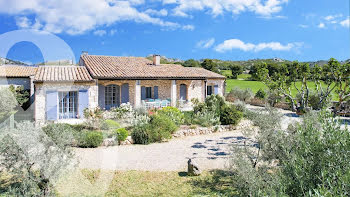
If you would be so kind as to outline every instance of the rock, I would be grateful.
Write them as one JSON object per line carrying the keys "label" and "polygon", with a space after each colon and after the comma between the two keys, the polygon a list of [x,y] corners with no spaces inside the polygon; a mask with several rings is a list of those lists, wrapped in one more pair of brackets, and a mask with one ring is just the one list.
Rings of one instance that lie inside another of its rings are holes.
{"label": "rock", "polygon": [[188,170],[187,174],[190,176],[199,176],[201,174],[201,170],[199,168],[198,164],[191,159],[189,159],[188,162]]}
{"label": "rock", "polygon": [[128,140],[130,144],[134,144],[134,142],[131,136],[129,136],[126,138],[127,142]]}
{"label": "rock", "polygon": [[105,138],[102,144],[102,145],[107,147],[110,146],[114,146],[116,142],[114,138],[107,138],[106,140]]}

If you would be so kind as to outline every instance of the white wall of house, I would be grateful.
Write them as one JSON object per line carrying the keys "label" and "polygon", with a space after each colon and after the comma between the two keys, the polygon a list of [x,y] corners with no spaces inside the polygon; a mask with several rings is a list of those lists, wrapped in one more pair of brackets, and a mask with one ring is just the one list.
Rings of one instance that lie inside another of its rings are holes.
{"label": "white wall of house", "polygon": [[[34,116],[37,124],[40,125],[45,124],[46,120],[46,91],[50,91],[54,90],[59,92],[60,91],[78,91],[84,89],[88,90],[89,99],[89,108],[92,109],[96,108],[98,105],[98,90],[96,82],[82,83],[49,83],[45,82],[47,83],[35,83],[35,107]],[[76,119],[66,119],[64,120],[58,120],[55,122],[63,122],[75,124],[75,123],[79,123],[80,121]],[[80,117],[83,114],[79,114]]]}

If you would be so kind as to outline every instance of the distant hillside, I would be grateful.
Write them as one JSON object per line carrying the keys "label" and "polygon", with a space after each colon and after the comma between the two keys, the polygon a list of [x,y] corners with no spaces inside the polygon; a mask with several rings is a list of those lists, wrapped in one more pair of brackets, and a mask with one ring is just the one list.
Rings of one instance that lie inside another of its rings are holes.
{"label": "distant hillside", "polygon": [[54,66],[67,65],[74,65],[73,60],[56,60],[54,61],[48,61],[39,63],[36,65],[50,65]]}
{"label": "distant hillside", "polygon": [[26,64],[20,61],[13,60],[5,58],[0,57],[0,65],[8,64],[13,65],[26,65]]}
{"label": "distant hillside", "polygon": [[[176,58],[169,58],[165,56],[161,56],[161,58],[160,63],[163,64],[182,64],[184,61],[180,59]],[[148,55],[146,58],[152,61],[153,61],[153,55]]]}

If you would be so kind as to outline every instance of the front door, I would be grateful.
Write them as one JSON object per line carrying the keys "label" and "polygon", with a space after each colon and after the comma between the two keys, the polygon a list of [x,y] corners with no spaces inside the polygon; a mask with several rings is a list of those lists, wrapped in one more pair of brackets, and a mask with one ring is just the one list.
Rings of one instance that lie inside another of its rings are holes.
{"label": "front door", "polygon": [[105,108],[108,110],[112,108],[112,107],[116,107],[120,106],[120,86],[116,85],[109,85],[105,87]]}

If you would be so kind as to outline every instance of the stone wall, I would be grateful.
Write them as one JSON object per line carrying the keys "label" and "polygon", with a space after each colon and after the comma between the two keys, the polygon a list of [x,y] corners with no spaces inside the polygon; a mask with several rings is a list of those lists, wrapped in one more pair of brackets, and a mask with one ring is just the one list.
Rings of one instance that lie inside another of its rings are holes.
{"label": "stone wall", "polygon": [[[97,107],[98,105],[98,88],[95,82],[85,83],[51,83],[45,82],[47,83],[35,83],[35,109],[34,116],[37,123],[37,124],[41,125],[45,123],[46,121],[46,91],[54,90],[57,91],[78,91],[81,89],[86,89],[88,90],[89,100],[89,108],[92,109]],[[72,124],[76,122],[76,120],[72,120]],[[66,122],[68,122],[69,124],[69,120],[63,120]]]}
{"label": "stone wall", "polygon": [[220,96],[224,96],[225,91],[224,88],[225,84],[224,86],[225,80],[221,79],[208,79],[207,82],[207,86],[211,85],[215,86],[213,85],[218,85],[218,91]]}

